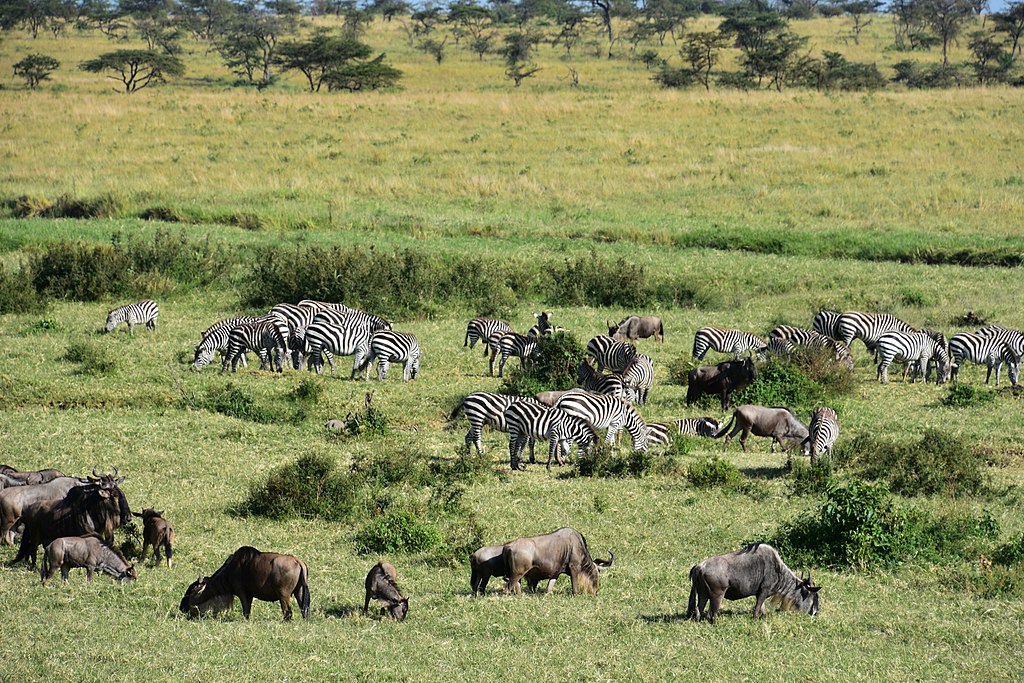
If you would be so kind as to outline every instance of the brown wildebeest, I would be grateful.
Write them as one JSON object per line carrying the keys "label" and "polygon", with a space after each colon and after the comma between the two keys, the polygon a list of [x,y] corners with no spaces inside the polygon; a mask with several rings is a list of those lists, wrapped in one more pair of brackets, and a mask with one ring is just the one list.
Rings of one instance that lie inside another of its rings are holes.
{"label": "brown wildebeest", "polygon": [[579,531],[568,527],[563,527],[549,534],[519,539],[505,544],[502,551],[507,579],[506,590],[517,594],[521,593],[520,580],[525,579],[534,586],[542,580],[548,580],[548,593],[553,588],[553,580],[562,574],[569,574],[573,595],[582,592],[596,594],[598,590],[598,574],[601,569],[612,566],[613,556],[607,561],[592,559],[585,539]]}
{"label": "brown wildebeest", "polygon": [[800,578],[785,565],[776,549],[764,543],[753,543],[737,551],[708,558],[690,568],[690,577],[692,584],[688,605],[687,618],[699,621],[704,617],[705,607],[710,599],[710,608],[707,613],[707,620],[713,624],[717,617],[723,598],[734,600],[757,596],[753,616],[757,618],[765,615],[765,599],[776,597],[780,599],[782,608],[805,612],[813,616],[818,612],[820,586],[815,586],[810,576],[805,579]]}
{"label": "brown wildebeest", "polygon": [[47,483],[57,478],[66,476],[65,474],[55,469],[43,469],[35,471],[21,471],[7,465],[0,465],[0,474],[26,485],[35,485]]}
{"label": "brown wildebeest", "polygon": [[663,343],[663,325],[661,319],[655,316],[642,316],[630,315],[617,324],[608,323],[608,335],[617,341],[627,340],[634,341],[639,338],[647,338],[654,336],[656,342]]}
{"label": "brown wildebeest", "polygon": [[751,433],[757,436],[772,437],[771,452],[775,452],[776,443],[785,449],[787,445],[785,442],[801,444],[808,438],[808,429],[787,407],[768,407],[753,405],[742,405],[735,410],[731,419],[714,437],[720,438],[732,429],[727,436],[723,445],[724,451],[733,436],[741,432],[740,443],[745,452],[745,442]]}
{"label": "brown wildebeest", "polygon": [[174,531],[173,526],[162,516],[164,511],[158,511],[148,508],[144,508],[141,513],[131,513],[143,520],[143,536],[144,542],[139,562],[143,562],[149,547],[153,545],[155,564],[159,566],[161,559],[161,547],[165,552],[166,562],[169,569],[172,565]]}
{"label": "brown wildebeest", "polygon": [[392,564],[384,562],[380,562],[371,569],[365,580],[365,590],[364,613],[368,613],[369,602],[373,599],[383,602],[388,612],[390,617],[398,621],[403,621],[408,612],[408,598],[403,596],[397,585],[397,572]]}
{"label": "brown wildebeest", "polygon": [[725,361],[714,366],[704,366],[692,369],[688,375],[687,406],[691,405],[699,400],[704,394],[714,394],[719,395],[723,411],[728,408],[733,393],[742,389],[756,381],[757,375],[755,364],[751,357],[740,360]]}
{"label": "brown wildebeest", "polygon": [[119,582],[130,583],[138,579],[134,565],[129,565],[121,552],[115,548],[107,545],[94,533],[78,537],[62,537],[54,540],[46,546],[42,562],[41,579],[43,585],[60,568],[63,583],[67,583],[70,568],[77,567],[85,568],[87,581],[91,582],[94,572],[98,571],[109,575]]}
{"label": "brown wildebeest", "polygon": [[308,586],[308,570],[305,564],[294,556],[268,552],[264,553],[250,546],[243,546],[234,552],[212,576],[200,578],[189,586],[179,606],[180,611],[191,618],[210,611],[216,613],[230,608],[236,595],[240,600],[244,617],[249,620],[253,598],[263,601],[279,601],[285,621],[292,618],[290,600],[293,595],[298,603],[304,620],[310,617],[310,592]]}
{"label": "brown wildebeest", "polygon": [[47,545],[57,538],[95,533],[108,542],[112,541],[114,529],[130,521],[130,506],[119,484],[123,482],[123,477],[116,477],[116,467],[113,475],[107,474],[89,477],[89,483],[71,488],[62,500],[43,501],[26,506],[22,511],[24,530],[18,552],[11,565],[25,559],[34,567],[38,547]]}
{"label": "brown wildebeest", "polygon": [[72,477],[62,477],[43,484],[6,488],[0,491],[0,540],[7,545],[13,545],[14,539],[14,530],[21,517],[24,508],[34,503],[49,500],[60,500],[74,487],[86,485],[86,481]]}

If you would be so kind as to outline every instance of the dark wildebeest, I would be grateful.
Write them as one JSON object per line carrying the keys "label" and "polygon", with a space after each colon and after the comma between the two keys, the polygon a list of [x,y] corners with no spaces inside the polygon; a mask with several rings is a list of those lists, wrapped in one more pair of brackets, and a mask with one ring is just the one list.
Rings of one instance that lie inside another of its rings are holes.
{"label": "dark wildebeest", "polygon": [[400,621],[404,620],[408,612],[408,598],[403,596],[397,585],[397,572],[392,564],[384,562],[380,562],[371,569],[365,580],[365,590],[364,613],[368,613],[368,609],[371,599],[378,600],[386,604],[382,611],[386,608],[391,618]]}
{"label": "dark wildebeest", "polygon": [[89,477],[89,484],[72,488],[62,500],[38,502],[25,507],[22,511],[23,533],[18,553],[11,564],[27,559],[34,568],[38,547],[47,545],[57,538],[68,536],[80,536],[90,533],[95,533],[108,543],[112,541],[114,529],[130,521],[130,506],[119,484],[123,482],[123,477],[116,477],[116,468],[115,475],[104,475]]}
{"label": "dark wildebeest", "polygon": [[613,557],[607,561],[592,559],[585,539],[579,531],[568,527],[563,527],[549,534],[519,539],[505,544],[502,553],[507,581],[505,590],[518,594],[522,592],[520,581],[525,578],[533,587],[542,580],[548,580],[548,593],[553,588],[553,580],[562,574],[569,574],[573,595],[582,592],[597,594],[598,588],[598,574],[601,569],[612,566]]}
{"label": "dark wildebeest", "polygon": [[60,477],[44,484],[7,488],[0,492],[0,538],[4,544],[13,545],[14,537],[14,530],[22,515],[24,508],[32,504],[44,501],[62,500],[71,488],[84,486],[87,482],[74,477]]}
{"label": "dark wildebeest", "polygon": [[179,606],[181,612],[193,617],[209,611],[216,613],[230,608],[236,595],[240,599],[244,617],[249,620],[253,598],[263,601],[279,601],[285,621],[292,618],[290,600],[293,595],[298,603],[304,620],[310,617],[310,592],[308,586],[308,570],[306,565],[294,556],[268,552],[264,553],[250,546],[243,546],[234,552],[212,576],[200,578],[189,586]]}
{"label": "dark wildebeest", "polygon": [[77,567],[86,568],[87,581],[91,582],[94,572],[98,571],[109,575],[119,582],[129,583],[138,579],[134,565],[129,565],[121,552],[115,548],[107,545],[94,533],[79,537],[63,537],[56,539],[46,546],[42,562],[41,579],[43,584],[60,569],[63,583],[67,583],[70,568]]}
{"label": "dark wildebeest", "polygon": [[158,511],[144,507],[141,513],[131,513],[143,520],[143,536],[144,542],[139,562],[143,562],[149,546],[153,546],[155,564],[159,565],[161,561],[161,547],[165,552],[166,562],[169,569],[172,565],[174,530],[169,521],[162,517],[164,511]]}
{"label": "dark wildebeest", "polygon": [[65,477],[66,475],[58,470],[54,469],[44,469],[36,471],[21,471],[7,465],[0,465],[0,473],[6,477],[19,482],[25,485],[35,485],[47,483],[59,477]]}
{"label": "dark wildebeest", "polygon": [[735,410],[731,419],[714,437],[720,438],[732,429],[727,436],[723,445],[724,451],[733,436],[742,431],[740,439],[742,448],[746,451],[745,444],[750,434],[763,437],[772,437],[771,452],[775,451],[776,443],[786,449],[787,444],[802,444],[809,434],[807,427],[787,407],[768,407],[753,405],[742,405]]}
{"label": "dark wildebeest", "polygon": [[688,375],[687,406],[691,405],[699,400],[704,394],[714,394],[720,397],[722,409],[726,410],[729,406],[732,394],[755,382],[757,378],[756,368],[753,360],[749,357],[742,360],[734,360],[722,362],[714,366],[704,366],[692,369]]}
{"label": "dark wildebeest", "polygon": [[705,606],[710,602],[707,618],[713,625],[717,617],[723,598],[736,600],[756,595],[753,617],[762,617],[766,611],[764,604],[768,598],[779,598],[782,608],[806,612],[813,616],[818,613],[820,587],[815,586],[810,576],[803,580],[786,566],[776,549],[764,543],[753,543],[737,551],[708,558],[690,568],[690,577],[692,584],[688,605],[687,618],[699,621],[704,617]]}
{"label": "dark wildebeest", "polygon": [[660,318],[653,316],[642,316],[630,315],[617,324],[608,323],[608,335],[617,341],[627,340],[634,341],[638,338],[647,338],[654,336],[656,342],[663,343],[663,326]]}

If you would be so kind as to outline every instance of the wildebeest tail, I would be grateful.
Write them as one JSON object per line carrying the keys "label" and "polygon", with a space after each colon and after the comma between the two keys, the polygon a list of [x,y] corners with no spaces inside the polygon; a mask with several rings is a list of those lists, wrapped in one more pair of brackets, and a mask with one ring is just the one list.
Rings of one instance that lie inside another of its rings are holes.
{"label": "wildebeest tail", "polygon": [[664,340],[664,327],[663,323],[659,322],[659,327],[658,332],[662,339],[662,343]]}
{"label": "wildebeest tail", "polygon": [[173,527],[169,527],[165,532],[163,538],[167,566],[170,567],[172,563],[174,532]]}
{"label": "wildebeest tail", "polygon": [[697,610],[697,602],[696,579],[694,575],[697,568],[696,564],[695,566],[691,568],[689,575],[691,580],[691,590],[689,595],[688,606],[686,617],[688,619],[692,619],[696,618]]}
{"label": "wildebeest tail", "polygon": [[310,591],[308,585],[308,569],[305,563],[301,563],[301,571],[297,589],[301,590],[301,595],[298,596],[301,613],[304,619],[309,619],[310,615],[310,608],[311,600]]}
{"label": "wildebeest tail", "polygon": [[734,423],[736,418],[734,412],[728,423],[723,427],[716,433],[714,434],[713,438],[720,438],[726,434],[732,427]]}
{"label": "wildebeest tail", "polygon": [[49,565],[48,554],[44,548],[43,556],[41,562],[41,569],[40,571],[41,581],[45,581],[45,578],[48,572]]}

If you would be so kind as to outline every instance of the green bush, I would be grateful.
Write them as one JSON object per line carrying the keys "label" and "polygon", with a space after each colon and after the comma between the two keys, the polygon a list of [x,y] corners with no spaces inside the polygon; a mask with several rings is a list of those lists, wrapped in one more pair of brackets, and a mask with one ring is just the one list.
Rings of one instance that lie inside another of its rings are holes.
{"label": "green bush", "polygon": [[820,458],[812,465],[807,464],[801,459],[792,461],[790,476],[791,491],[793,495],[820,495],[837,485],[837,481],[833,471],[833,466],[829,458]]}
{"label": "green bush", "polygon": [[195,402],[195,406],[230,417],[241,419],[261,424],[268,424],[280,422],[295,422],[295,416],[280,408],[273,408],[262,404],[244,388],[233,383],[229,383],[223,386],[210,389],[205,396]]}
{"label": "green bush", "polygon": [[787,406],[797,413],[809,413],[816,407],[824,405],[828,402],[824,388],[812,380],[795,364],[776,359],[770,359],[759,367],[756,382],[733,394],[732,401],[733,405],[750,404],[769,406]]}
{"label": "green bush", "polygon": [[621,448],[616,452],[607,444],[602,442],[594,445],[585,452],[578,454],[573,467],[572,476],[595,477],[640,477],[649,473],[660,473],[671,468],[672,459],[665,456],[652,454],[650,450],[644,451],[635,451]]}
{"label": "green bush", "polygon": [[114,373],[118,367],[117,357],[105,346],[91,342],[77,342],[68,346],[64,355],[64,360],[80,364],[79,373],[97,376],[102,376]]}
{"label": "green bush", "polygon": [[548,299],[553,303],[566,306],[608,306],[641,307],[651,304],[655,299],[655,290],[646,267],[632,259],[621,257],[613,260],[598,256],[593,249],[589,255],[565,259],[563,263],[550,268],[554,287]]}
{"label": "green bush", "polygon": [[414,513],[406,510],[400,510],[393,512],[389,512],[380,518],[369,523],[356,535],[355,542],[357,551],[361,554],[379,553],[416,552],[433,550],[442,546],[444,540],[439,530],[431,524],[420,521]]}
{"label": "green bush", "polygon": [[579,364],[585,353],[585,349],[572,333],[559,332],[551,335],[544,335],[539,338],[537,351],[534,359],[522,367],[506,365],[506,372],[500,392],[522,396],[532,396],[541,391],[569,389],[578,385],[578,372]]}
{"label": "green bush", "polygon": [[48,303],[37,291],[33,286],[33,277],[31,269],[28,265],[22,263],[17,270],[11,269],[0,263],[0,315],[7,314],[38,313],[46,310]]}
{"label": "green bush", "polygon": [[1006,543],[998,547],[992,554],[992,560],[998,564],[1007,565],[1019,565],[1024,564],[1024,531]]}
{"label": "green bush", "polygon": [[729,488],[739,485],[743,480],[743,476],[732,462],[715,454],[701,456],[689,466],[686,477],[692,486],[704,489],[720,487]]}
{"label": "green bush", "polygon": [[89,199],[75,198],[68,194],[62,194],[54,202],[42,196],[23,196],[14,201],[13,214],[19,218],[65,218],[80,219],[113,218],[119,216],[123,211],[123,200],[119,196],[108,194]]}
{"label": "green bush", "polygon": [[311,377],[304,377],[290,393],[290,397],[295,401],[300,402],[317,403],[323,396],[325,391],[323,383]]}
{"label": "green bush", "polygon": [[[52,318],[44,318],[35,321],[28,325],[27,332],[32,334],[58,332],[66,332],[66,327],[59,320]],[[193,356],[189,355],[189,361],[191,362]]]}
{"label": "green bush", "polygon": [[948,387],[946,396],[941,399],[941,403],[947,407],[960,408],[984,405],[993,402],[996,397],[995,391],[983,387],[960,383],[952,384]]}
{"label": "green bush", "polygon": [[314,517],[337,521],[349,518],[359,498],[359,487],[355,478],[348,475],[335,472],[334,461],[329,456],[318,454],[306,454],[294,462],[273,469],[265,481],[251,487],[248,496],[239,507],[240,512],[278,519],[295,516]]}

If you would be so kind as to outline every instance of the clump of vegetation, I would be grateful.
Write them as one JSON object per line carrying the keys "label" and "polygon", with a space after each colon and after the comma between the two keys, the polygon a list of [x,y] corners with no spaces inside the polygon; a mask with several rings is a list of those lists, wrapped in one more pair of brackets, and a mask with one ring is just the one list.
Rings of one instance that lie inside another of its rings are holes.
{"label": "clump of vegetation", "polygon": [[816,495],[824,493],[837,484],[831,460],[827,458],[820,458],[812,465],[807,464],[801,459],[792,461],[790,475],[791,490],[793,495]]}
{"label": "clump of vegetation", "polygon": [[631,307],[646,306],[655,300],[655,289],[645,265],[622,256],[614,260],[601,257],[592,250],[589,255],[566,259],[551,270],[553,289],[550,300],[560,305],[619,306]]}
{"label": "clump of vegetation", "polygon": [[749,404],[772,406],[786,406],[799,413],[808,413],[816,407],[827,403],[826,392],[822,386],[808,377],[796,364],[776,359],[770,359],[759,367],[756,381],[733,395],[732,401],[734,405]]}
{"label": "clump of vegetation", "polygon": [[265,481],[252,487],[247,498],[240,506],[241,512],[277,519],[295,516],[314,517],[335,521],[347,519],[354,509],[358,496],[359,483],[349,474],[336,472],[334,460],[326,455],[312,453],[301,456],[298,460],[272,470]]}
{"label": "clump of vegetation", "polygon": [[15,270],[0,264],[0,315],[4,314],[39,313],[46,310],[48,302],[37,291],[33,286],[33,277],[31,269],[28,265],[22,264]]}
{"label": "clump of vegetation", "polygon": [[965,439],[932,428],[925,432],[919,441],[893,442],[870,435],[861,435],[837,445],[834,455],[836,462],[855,468],[859,476],[869,479],[886,481],[893,492],[910,496],[942,493],[952,496],[978,493],[985,483],[982,469],[985,463],[984,454],[971,448]]}
{"label": "clump of vegetation", "polygon": [[658,471],[663,465],[663,458],[654,455],[649,451],[635,451],[628,449],[613,450],[610,445],[600,442],[592,446],[585,452],[579,453],[574,463],[572,476],[595,477],[638,477]]}
{"label": "clump of vegetation", "polygon": [[995,391],[983,387],[960,383],[949,385],[946,396],[941,399],[941,403],[947,407],[960,408],[979,406],[993,402],[996,397]]}
{"label": "clump of vegetation", "polygon": [[361,435],[380,436],[387,435],[389,428],[389,422],[386,414],[376,408],[372,403],[372,392],[367,392],[364,402],[364,411],[356,413],[348,413],[342,423],[341,431],[337,433],[347,436],[357,436]]}
{"label": "clump of vegetation", "polygon": [[668,365],[669,379],[669,383],[680,386],[688,386],[689,382],[689,372],[702,364],[691,356],[685,354],[670,361]]}
{"label": "clump of vegetation", "polygon": [[732,462],[716,454],[700,456],[695,462],[691,463],[687,471],[687,479],[694,487],[703,489],[716,488],[726,488],[735,487],[743,480],[743,476]]}
{"label": "clump of vegetation", "polygon": [[[115,538],[114,547],[118,548],[127,559],[140,557],[143,543],[142,532],[133,518],[126,523],[115,530]],[[121,539],[119,543],[116,541],[119,536]]]}
{"label": "clump of vegetation", "polygon": [[585,354],[585,349],[573,333],[559,332],[551,335],[544,335],[539,338],[535,358],[525,363],[522,367],[506,365],[506,370],[501,392],[521,396],[532,396],[541,391],[552,391],[570,389],[578,384],[578,366]]}
{"label": "clump of vegetation", "polygon": [[416,552],[434,550],[442,545],[443,539],[441,533],[435,526],[420,520],[416,514],[407,510],[399,510],[394,512],[390,512],[366,525],[355,537],[356,551],[362,554],[373,553]]}
{"label": "clump of vegetation", "polygon": [[80,364],[79,373],[95,376],[104,376],[114,373],[118,367],[117,357],[106,346],[91,342],[77,342],[68,346],[62,360]]}
{"label": "clump of vegetation", "polygon": [[[65,325],[55,318],[44,318],[35,321],[28,325],[27,332],[32,334],[39,333],[64,332],[66,329]],[[191,362],[191,355],[189,359]]]}
{"label": "clump of vegetation", "polygon": [[262,424],[267,424],[296,421],[296,415],[278,407],[272,407],[264,404],[251,395],[246,388],[230,383],[211,389],[202,397],[191,401],[192,406],[218,413],[226,416]]}
{"label": "clump of vegetation", "polygon": [[1024,564],[1024,531],[1006,543],[998,547],[992,554],[992,561],[1007,566]]}

